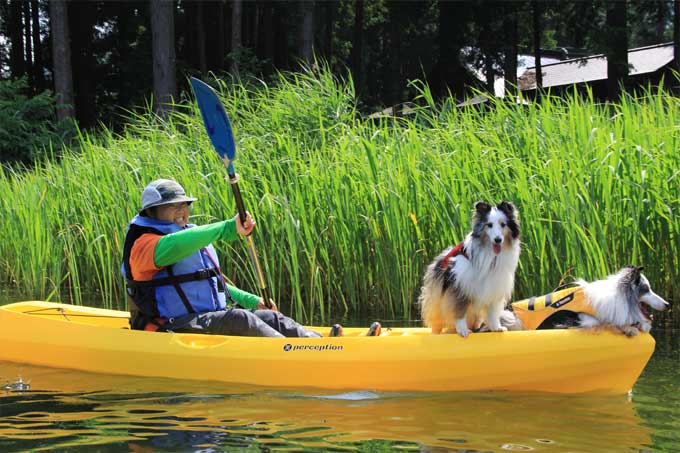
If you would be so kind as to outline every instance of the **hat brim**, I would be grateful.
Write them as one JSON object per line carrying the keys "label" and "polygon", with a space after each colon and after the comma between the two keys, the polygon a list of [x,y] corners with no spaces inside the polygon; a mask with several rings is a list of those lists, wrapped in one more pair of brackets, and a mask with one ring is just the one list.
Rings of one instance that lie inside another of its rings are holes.
{"label": "hat brim", "polygon": [[173,198],[168,200],[163,200],[159,202],[151,204],[141,209],[138,213],[142,213],[148,209],[154,207],[162,206],[164,205],[184,202],[191,203],[199,199],[191,197],[183,196],[177,196]]}

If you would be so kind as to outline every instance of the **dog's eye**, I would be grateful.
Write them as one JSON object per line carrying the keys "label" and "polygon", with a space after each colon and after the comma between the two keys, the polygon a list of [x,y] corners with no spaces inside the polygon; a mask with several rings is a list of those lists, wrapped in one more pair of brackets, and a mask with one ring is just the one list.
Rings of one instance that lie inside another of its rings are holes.
{"label": "dog's eye", "polygon": [[493,224],[491,223],[487,223],[486,226],[488,228],[492,228]]}
{"label": "dog's eye", "polygon": [[641,294],[648,293],[650,291],[650,287],[647,285],[642,285],[640,288],[640,292]]}
{"label": "dog's eye", "polygon": [[504,228],[506,225],[506,223],[502,222],[500,224],[501,228]]}

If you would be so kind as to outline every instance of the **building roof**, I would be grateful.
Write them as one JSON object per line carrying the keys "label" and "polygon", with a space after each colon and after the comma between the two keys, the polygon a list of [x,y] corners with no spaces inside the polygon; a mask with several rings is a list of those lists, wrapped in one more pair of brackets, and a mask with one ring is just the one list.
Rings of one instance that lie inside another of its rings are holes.
{"label": "building roof", "polygon": [[[567,60],[542,66],[543,82],[543,88],[561,86],[607,79],[607,57],[602,54],[589,57]],[[673,61],[674,53],[673,43],[665,43],[656,45],[637,48],[628,50],[629,75],[637,75],[655,72]],[[518,84],[521,90],[536,90],[535,69],[533,67],[526,70],[518,80]]]}

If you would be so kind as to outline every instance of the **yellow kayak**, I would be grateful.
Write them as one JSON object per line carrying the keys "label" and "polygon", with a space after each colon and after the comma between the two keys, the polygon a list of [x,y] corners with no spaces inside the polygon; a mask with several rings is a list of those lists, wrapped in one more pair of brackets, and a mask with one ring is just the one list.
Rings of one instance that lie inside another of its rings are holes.
{"label": "yellow kayak", "polygon": [[[584,392],[622,394],[630,390],[653,353],[655,341],[648,333],[631,338],[608,331],[590,332],[572,329],[473,334],[466,340],[454,334],[432,335],[427,328],[383,328],[380,337],[365,337],[366,328],[344,328],[344,337],[302,338],[266,338],[148,332],[128,330],[128,312],[36,301],[10,304],[0,307],[0,360],[14,362],[111,374],[203,380],[278,387],[312,387],[330,389],[365,389],[385,391],[464,391],[499,390],[580,393]],[[311,328],[326,334],[330,328]]]}

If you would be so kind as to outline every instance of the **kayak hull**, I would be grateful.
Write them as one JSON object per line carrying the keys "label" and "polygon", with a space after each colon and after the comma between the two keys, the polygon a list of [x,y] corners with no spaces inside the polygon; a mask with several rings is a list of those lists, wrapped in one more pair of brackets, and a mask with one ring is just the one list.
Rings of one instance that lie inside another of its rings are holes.
{"label": "kayak hull", "polygon": [[311,387],[331,389],[367,389],[385,391],[461,391],[502,390],[542,392],[623,394],[630,390],[653,353],[655,341],[648,333],[631,338],[606,330],[591,332],[575,329],[473,334],[465,339],[453,334],[432,335],[425,328],[384,328],[381,337],[362,336],[366,329],[345,329],[344,337],[302,338],[264,338],[129,331],[126,312],[43,302],[21,302],[0,307],[0,360],[110,374],[205,380],[278,387]]}

